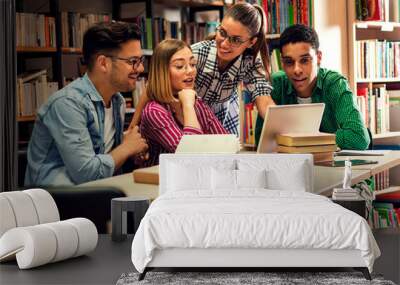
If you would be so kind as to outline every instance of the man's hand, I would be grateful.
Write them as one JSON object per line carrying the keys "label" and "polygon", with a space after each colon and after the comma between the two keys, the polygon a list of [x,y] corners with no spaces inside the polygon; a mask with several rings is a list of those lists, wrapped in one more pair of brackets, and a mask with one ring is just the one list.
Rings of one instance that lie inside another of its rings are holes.
{"label": "man's hand", "polygon": [[141,153],[145,153],[148,148],[148,146],[146,140],[140,135],[139,131],[138,126],[135,126],[124,133],[123,141],[122,143],[131,149],[131,155],[136,155]]}
{"label": "man's hand", "polygon": [[184,89],[178,92],[179,100],[181,103],[183,108],[186,107],[194,107],[195,103],[196,93],[193,89]]}
{"label": "man's hand", "polygon": [[119,169],[126,160],[130,157],[146,152],[148,146],[145,139],[140,136],[139,130],[137,126],[136,126],[123,133],[124,135],[122,143],[113,150],[110,153],[114,161],[115,165],[115,169]]}

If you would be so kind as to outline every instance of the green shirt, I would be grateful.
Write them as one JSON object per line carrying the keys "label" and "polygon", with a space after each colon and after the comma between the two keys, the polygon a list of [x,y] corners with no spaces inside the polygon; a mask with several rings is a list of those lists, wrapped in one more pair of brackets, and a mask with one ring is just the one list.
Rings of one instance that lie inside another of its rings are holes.
{"label": "green shirt", "polygon": [[[336,133],[336,144],[342,149],[351,149],[362,150],[367,149],[370,142],[369,134],[364,124],[356,102],[355,97],[349,87],[346,78],[339,73],[322,68],[319,68],[316,85],[312,93],[311,99],[312,103],[325,103],[325,108],[320,128],[321,132]],[[283,71],[275,72],[271,77],[273,90],[271,94],[272,98],[277,105],[292,104],[298,104],[296,91]],[[256,143],[258,143],[262,128],[263,122],[262,118],[258,116],[255,131]]]}

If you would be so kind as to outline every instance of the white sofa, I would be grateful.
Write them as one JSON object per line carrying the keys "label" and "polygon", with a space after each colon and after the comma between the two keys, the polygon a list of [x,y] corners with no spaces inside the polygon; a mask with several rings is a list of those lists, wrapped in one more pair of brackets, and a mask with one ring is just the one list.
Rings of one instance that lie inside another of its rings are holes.
{"label": "white sofa", "polygon": [[57,207],[53,199],[49,193],[42,189],[29,189],[31,190],[20,191],[4,192],[0,193],[0,262],[16,259],[20,269],[27,269],[85,254],[91,251],[96,247],[98,238],[97,230],[95,226],[90,220],[83,218],[77,218],[61,221]]}

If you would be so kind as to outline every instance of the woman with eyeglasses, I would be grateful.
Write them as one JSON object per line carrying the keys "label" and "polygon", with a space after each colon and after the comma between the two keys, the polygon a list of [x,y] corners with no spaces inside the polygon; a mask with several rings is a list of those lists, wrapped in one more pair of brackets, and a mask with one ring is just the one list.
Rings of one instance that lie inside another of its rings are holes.
{"label": "woman with eyeglasses", "polygon": [[146,105],[142,112],[142,117],[140,125],[140,131],[143,137],[145,137],[149,145],[149,159],[145,163],[146,166],[158,164],[159,153],[174,153],[182,136],[188,134],[226,134],[227,132],[207,105],[201,99],[197,98],[196,93],[193,89],[197,71],[196,66],[196,60],[189,46],[184,41],[173,39],[161,41],[154,51],[151,59],[146,94],[149,101]]}
{"label": "woman with eyeglasses", "polygon": [[[269,57],[268,48],[265,36],[265,16],[263,10],[260,6],[246,3],[241,3],[233,6],[228,10],[218,28],[214,39],[200,42],[192,45],[193,54],[197,59],[197,68],[198,72],[195,82],[195,92],[211,109],[228,132],[238,135],[239,131],[239,104],[238,87],[240,82],[244,82],[246,89],[251,93],[251,101],[254,102],[262,119],[264,117],[267,106],[274,103],[270,96],[271,88],[269,81]],[[147,99],[143,95],[131,124],[131,127],[137,125],[140,119],[140,111],[146,103]]]}
{"label": "woman with eyeglasses", "polygon": [[247,91],[251,93],[251,101],[255,103],[259,113],[263,118],[268,104],[274,104],[269,95],[272,89],[269,83],[269,57],[268,48],[265,36],[265,16],[261,6],[242,3],[233,6],[228,10],[216,32],[214,40],[200,42],[192,46],[193,52],[198,60],[197,68],[202,71],[196,78],[196,91],[211,108],[225,128],[231,133],[238,134],[239,130],[239,107],[238,84],[243,82]]}

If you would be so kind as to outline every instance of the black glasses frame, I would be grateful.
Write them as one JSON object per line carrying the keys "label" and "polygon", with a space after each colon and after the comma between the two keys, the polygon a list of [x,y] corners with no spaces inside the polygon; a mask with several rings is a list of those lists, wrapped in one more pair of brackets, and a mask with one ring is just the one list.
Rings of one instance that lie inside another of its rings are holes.
{"label": "black glasses frame", "polygon": [[219,25],[216,29],[216,31],[224,40],[228,38],[228,42],[234,47],[238,47],[246,42],[252,38],[252,37],[249,38],[245,40],[237,36],[229,36],[225,30],[220,26]]}
{"label": "black glasses frame", "polygon": [[128,64],[132,66],[133,69],[137,69],[140,65],[144,63],[146,57],[147,56],[143,55],[140,57],[134,57],[126,58],[109,55],[104,55],[110,58],[119,60],[124,61]]}

